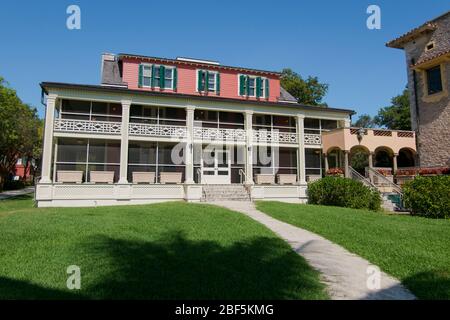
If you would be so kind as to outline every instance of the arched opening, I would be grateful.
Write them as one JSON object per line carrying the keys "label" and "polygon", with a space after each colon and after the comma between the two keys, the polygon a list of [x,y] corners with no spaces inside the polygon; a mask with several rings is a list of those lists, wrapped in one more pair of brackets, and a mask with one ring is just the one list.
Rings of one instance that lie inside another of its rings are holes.
{"label": "arched opening", "polygon": [[328,150],[327,153],[328,168],[330,169],[335,168],[342,168],[342,151],[337,147],[333,147]]}
{"label": "arched opening", "polygon": [[397,158],[397,162],[398,168],[414,167],[415,165],[415,152],[412,150],[407,148],[403,148],[399,150],[399,153]]}
{"label": "arched opening", "polygon": [[365,168],[369,166],[369,157],[370,153],[368,149],[366,147],[362,146],[355,146],[351,148],[350,153],[350,166],[357,171],[362,175],[366,174],[365,173]]}
{"label": "arched opening", "polygon": [[386,147],[380,147],[375,150],[374,162],[374,166],[378,168],[392,168],[393,166],[393,152],[390,148]]}

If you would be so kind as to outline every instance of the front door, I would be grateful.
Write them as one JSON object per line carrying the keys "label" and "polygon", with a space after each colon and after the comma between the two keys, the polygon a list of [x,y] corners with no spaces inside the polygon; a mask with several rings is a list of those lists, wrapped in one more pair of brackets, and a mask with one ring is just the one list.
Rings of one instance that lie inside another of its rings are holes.
{"label": "front door", "polygon": [[228,150],[213,150],[211,151],[203,153],[202,164],[201,184],[231,184],[231,165]]}

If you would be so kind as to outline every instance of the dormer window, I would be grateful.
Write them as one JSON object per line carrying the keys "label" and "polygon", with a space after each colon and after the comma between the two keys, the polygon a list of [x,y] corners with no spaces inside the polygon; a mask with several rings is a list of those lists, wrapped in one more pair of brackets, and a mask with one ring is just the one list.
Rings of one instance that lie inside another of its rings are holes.
{"label": "dormer window", "polygon": [[197,70],[197,92],[214,92],[219,93],[220,91],[220,76],[219,72],[206,70]]}
{"label": "dormer window", "polygon": [[244,75],[240,74],[239,77],[239,96],[255,97],[259,98],[260,97],[269,98],[269,79],[262,77]]}
{"label": "dormer window", "polygon": [[177,69],[172,66],[157,65],[145,64],[139,64],[139,79],[138,83],[139,87],[156,88],[167,89],[171,89],[175,90],[177,83]]}

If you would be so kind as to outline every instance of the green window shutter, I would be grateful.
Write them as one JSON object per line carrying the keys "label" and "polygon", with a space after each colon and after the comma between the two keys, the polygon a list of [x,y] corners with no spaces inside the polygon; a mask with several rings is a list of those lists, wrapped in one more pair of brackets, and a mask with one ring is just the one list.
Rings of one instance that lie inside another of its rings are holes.
{"label": "green window shutter", "polygon": [[198,91],[200,92],[204,90],[203,85],[202,79],[203,71],[204,70],[198,70],[197,76],[198,80],[197,87]]}
{"label": "green window shutter", "polygon": [[164,88],[165,84],[165,68],[164,66],[160,66],[159,72],[160,80],[159,86],[160,88]]}
{"label": "green window shutter", "polygon": [[219,95],[220,91],[220,73],[217,73],[216,76],[216,93],[218,93]]}
{"label": "green window shutter", "polygon": [[153,88],[155,85],[155,68],[153,64],[151,67],[151,87]]}
{"label": "green window shutter", "polygon": [[250,91],[249,80],[250,78],[247,74],[246,78],[245,83],[246,81],[246,95],[248,96],[250,95]]}
{"label": "green window shutter", "polygon": [[269,98],[269,79],[266,78],[265,81],[265,98]]}
{"label": "green window shutter", "polygon": [[256,80],[256,97],[260,97],[261,96],[260,92],[261,94],[261,77],[257,77]]}
{"label": "green window shutter", "polygon": [[173,89],[176,90],[177,88],[177,68],[174,68],[173,71]]}
{"label": "green window shutter", "polygon": [[239,78],[239,95],[244,96],[245,94],[245,82],[246,78],[245,75],[240,75]]}
{"label": "green window shutter", "polygon": [[143,83],[143,66],[141,63],[139,66],[138,84],[138,87],[142,87]]}
{"label": "green window shutter", "polygon": [[204,89],[206,92],[209,91],[209,77],[210,75],[208,71],[205,71],[205,78],[204,85]]}

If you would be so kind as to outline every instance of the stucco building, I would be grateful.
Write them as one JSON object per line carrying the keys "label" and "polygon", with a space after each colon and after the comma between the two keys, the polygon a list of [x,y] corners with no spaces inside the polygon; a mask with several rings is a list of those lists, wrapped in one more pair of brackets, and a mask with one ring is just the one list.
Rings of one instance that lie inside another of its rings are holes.
{"label": "stucco building", "polygon": [[430,21],[387,43],[388,47],[401,49],[405,50],[410,98],[412,128],[416,131],[419,165],[423,167],[442,166],[450,166],[450,101],[449,96],[450,82],[450,11]]}

